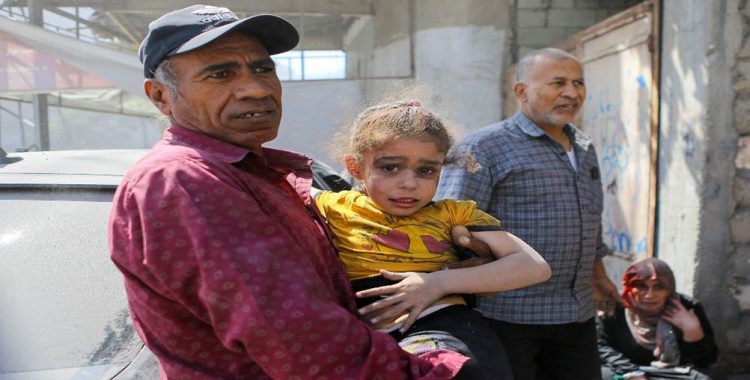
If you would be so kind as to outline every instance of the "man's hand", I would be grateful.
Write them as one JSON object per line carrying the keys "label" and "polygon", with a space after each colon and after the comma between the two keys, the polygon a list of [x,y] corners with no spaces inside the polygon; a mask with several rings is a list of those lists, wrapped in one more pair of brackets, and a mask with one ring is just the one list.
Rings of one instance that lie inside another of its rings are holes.
{"label": "man's hand", "polygon": [[470,267],[482,265],[492,261],[496,259],[489,247],[486,243],[472,236],[470,231],[464,226],[454,226],[451,231],[452,239],[458,249],[471,250],[478,256],[459,261],[445,266],[445,269],[454,269]]}
{"label": "man's hand", "polygon": [[609,316],[615,315],[614,314],[617,304],[622,304],[623,302],[617,288],[612,282],[607,275],[606,270],[601,259],[594,260],[592,283],[593,297],[598,311]]}

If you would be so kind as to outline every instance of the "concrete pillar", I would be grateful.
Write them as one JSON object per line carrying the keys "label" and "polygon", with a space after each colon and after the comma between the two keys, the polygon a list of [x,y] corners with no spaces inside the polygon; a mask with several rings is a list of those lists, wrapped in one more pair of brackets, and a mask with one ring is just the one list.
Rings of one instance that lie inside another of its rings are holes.
{"label": "concrete pillar", "polygon": [[750,331],[747,320],[742,324],[738,301],[733,295],[732,260],[734,250],[729,223],[735,207],[732,191],[735,169],[734,160],[737,143],[737,133],[734,127],[733,107],[735,96],[732,72],[741,43],[743,19],[738,13],[738,0],[664,0],[662,47],[661,103],[657,230],[657,256],[667,261],[675,271],[678,291],[693,295],[705,305],[722,352],[722,360],[717,368],[719,374],[748,372],[746,345]]}
{"label": "concrete pillar", "polygon": [[49,126],[47,94],[35,94],[32,98],[33,119],[35,131],[34,139],[35,139],[35,150],[44,151],[50,150],[50,145]]}
{"label": "concrete pillar", "polygon": [[413,37],[415,77],[416,82],[430,86],[433,91],[431,105],[441,114],[454,121],[466,130],[473,130],[501,120],[502,100],[503,70],[511,60],[509,56],[512,3],[508,0],[414,0],[415,33]]}
{"label": "concrete pillar", "polygon": [[[46,151],[50,149],[48,107],[47,94],[35,94],[31,96],[34,115],[35,140],[36,150]],[[28,0],[29,16],[29,23],[43,28],[43,18],[44,0]],[[40,73],[39,75],[47,75],[50,73]]]}

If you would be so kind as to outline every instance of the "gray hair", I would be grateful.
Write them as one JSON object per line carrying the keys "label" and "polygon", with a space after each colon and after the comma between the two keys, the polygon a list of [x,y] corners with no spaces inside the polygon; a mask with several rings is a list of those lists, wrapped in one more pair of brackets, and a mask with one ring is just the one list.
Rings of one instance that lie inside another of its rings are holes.
{"label": "gray hair", "polygon": [[531,71],[537,62],[538,58],[543,57],[547,57],[559,60],[573,60],[578,62],[578,59],[573,55],[563,50],[556,48],[544,48],[529,52],[517,63],[515,71],[515,78],[516,82],[522,82],[526,79],[526,75]]}
{"label": "gray hair", "polygon": [[173,97],[177,97],[177,79],[175,67],[170,61],[169,59],[165,59],[159,64],[154,72],[154,79],[164,84],[171,92]]}

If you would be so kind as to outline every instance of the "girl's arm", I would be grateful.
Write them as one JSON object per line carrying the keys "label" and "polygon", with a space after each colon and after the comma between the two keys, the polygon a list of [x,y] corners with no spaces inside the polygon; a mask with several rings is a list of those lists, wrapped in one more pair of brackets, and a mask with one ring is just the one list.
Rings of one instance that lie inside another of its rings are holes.
{"label": "girl's arm", "polygon": [[497,260],[475,267],[438,271],[430,273],[420,273],[410,272],[400,273],[380,271],[385,278],[400,281],[396,284],[361,291],[357,293],[357,297],[365,297],[390,295],[359,310],[364,315],[383,309],[389,308],[373,318],[371,322],[376,323],[394,318],[402,314],[409,313],[401,328],[401,332],[407,330],[423,310],[442,297],[449,294],[484,293],[504,291],[528,286],[545,281],[551,277],[551,271],[549,265],[533,248],[512,234],[504,231],[482,231],[473,233],[474,237],[486,243]]}

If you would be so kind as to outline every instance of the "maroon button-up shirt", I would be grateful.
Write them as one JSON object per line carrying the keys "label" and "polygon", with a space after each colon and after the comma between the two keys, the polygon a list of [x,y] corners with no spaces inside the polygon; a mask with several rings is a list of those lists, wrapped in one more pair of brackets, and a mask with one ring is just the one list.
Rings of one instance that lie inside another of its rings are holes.
{"label": "maroon button-up shirt", "polygon": [[109,229],[111,258],[123,273],[132,317],[139,335],[159,359],[163,379],[360,379],[451,378],[467,358],[451,352],[437,351],[419,358],[403,352],[391,336],[371,330],[357,318],[351,289],[335,253],[322,228],[311,212],[309,158],[294,153],[264,148],[262,158],[243,148],[173,125],[151,152],[131,169],[115,195]]}

